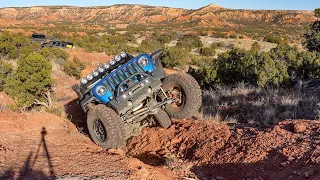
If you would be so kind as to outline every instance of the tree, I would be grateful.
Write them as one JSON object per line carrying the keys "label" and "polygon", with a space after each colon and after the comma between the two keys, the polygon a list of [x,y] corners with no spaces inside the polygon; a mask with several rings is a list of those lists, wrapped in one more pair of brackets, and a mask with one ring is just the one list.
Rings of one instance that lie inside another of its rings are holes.
{"label": "tree", "polygon": [[312,24],[312,25],[307,27],[307,31],[304,35],[305,39],[306,39],[304,43],[304,44],[309,51],[315,51],[319,53],[320,53],[320,21],[317,21]]}
{"label": "tree", "polygon": [[315,9],[315,16],[319,18],[320,18],[320,8],[316,8],[318,9]]}
{"label": "tree", "polygon": [[50,93],[53,81],[51,76],[52,72],[52,66],[41,54],[37,53],[33,53],[25,57],[23,57],[18,60],[18,65],[17,69],[15,73],[12,77],[7,79],[4,89],[7,94],[12,97],[16,100],[18,106],[21,107],[27,108],[31,107],[35,105],[44,105],[47,107],[51,106],[51,100]]}
{"label": "tree", "polygon": [[3,60],[0,60],[0,91],[4,90],[3,89],[4,83],[5,85],[5,81],[11,74],[13,69],[12,65]]}
{"label": "tree", "polygon": [[[311,25],[307,26],[307,31],[304,35],[305,39],[306,39],[304,43],[304,44],[309,51],[315,51],[319,53],[320,53],[320,20],[316,21]],[[320,8],[316,8],[318,9],[315,9],[315,15],[316,17],[320,17]]]}

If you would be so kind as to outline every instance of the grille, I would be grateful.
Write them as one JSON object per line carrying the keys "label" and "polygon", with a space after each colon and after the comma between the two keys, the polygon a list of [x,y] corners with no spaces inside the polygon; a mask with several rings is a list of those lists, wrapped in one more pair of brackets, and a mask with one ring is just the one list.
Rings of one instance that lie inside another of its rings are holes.
{"label": "grille", "polygon": [[[142,68],[138,65],[136,61],[134,61],[130,63],[122,66],[117,69],[110,74],[109,75],[108,77],[104,79],[104,84],[111,92],[114,96],[117,96],[116,92],[117,88],[122,82],[126,80],[133,75],[137,73],[141,73],[144,72]],[[136,83],[138,82],[136,78],[134,76],[131,81]]]}

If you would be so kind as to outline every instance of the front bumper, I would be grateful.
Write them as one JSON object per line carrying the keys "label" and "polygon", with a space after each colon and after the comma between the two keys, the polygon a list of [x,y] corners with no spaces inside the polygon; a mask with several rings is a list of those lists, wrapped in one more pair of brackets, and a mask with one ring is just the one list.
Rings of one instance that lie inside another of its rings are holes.
{"label": "front bumper", "polygon": [[114,99],[106,105],[110,106],[120,114],[120,115],[126,113],[126,112],[134,107],[138,106],[144,100],[148,97],[152,97],[153,93],[157,92],[161,87],[162,83],[160,79],[152,77],[153,76],[149,76],[137,84],[136,84],[131,88],[130,89]]}

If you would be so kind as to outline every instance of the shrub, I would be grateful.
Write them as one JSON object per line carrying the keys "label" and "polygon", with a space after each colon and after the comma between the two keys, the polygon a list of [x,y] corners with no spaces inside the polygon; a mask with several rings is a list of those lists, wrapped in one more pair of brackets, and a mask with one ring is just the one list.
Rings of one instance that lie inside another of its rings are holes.
{"label": "shrub", "polygon": [[201,47],[199,51],[199,54],[203,56],[214,56],[216,52],[215,51],[214,47]]}
{"label": "shrub", "polygon": [[288,44],[289,40],[288,41],[288,37],[283,38],[271,35],[272,34],[268,34],[268,35],[264,37],[264,41],[266,42],[275,43],[277,44],[284,43]]}
{"label": "shrub", "polygon": [[225,34],[227,33],[224,33],[214,32],[212,36],[216,38],[226,38],[227,40],[228,36]]}
{"label": "shrub", "polygon": [[157,32],[156,31],[153,35],[152,39],[156,40],[157,41],[162,44],[169,43],[172,39],[173,41],[173,37],[169,35],[171,34],[161,34]]}
{"label": "shrub", "polygon": [[203,47],[203,44],[199,36],[193,35],[185,35],[180,38],[179,39],[177,43],[177,47],[184,48],[192,49],[195,48]]}
{"label": "shrub", "polygon": [[212,87],[216,84],[233,85],[237,83],[242,82],[262,87],[271,86],[277,86],[288,83],[289,77],[284,61],[274,61],[271,57],[269,53],[262,52],[260,55],[257,51],[252,50],[248,51],[241,49],[233,49],[230,51],[222,54],[216,59],[212,60],[212,61],[196,70],[192,70],[191,73],[205,89]]}
{"label": "shrub", "polygon": [[161,49],[163,49],[163,44],[158,41],[157,41],[153,39],[150,40],[146,39],[145,41],[144,39],[138,48],[138,52],[143,53],[147,53],[155,51]]}
{"label": "shrub", "polygon": [[187,64],[188,60],[188,51],[182,48],[172,47],[173,48],[169,48],[165,49],[162,55],[162,61],[165,67],[170,68],[176,67],[177,66],[181,66]]}
{"label": "shrub", "polygon": [[197,80],[200,86],[204,89],[209,89],[215,86],[215,84],[218,84],[219,82],[218,71],[217,73],[218,66],[217,61],[214,61],[213,59],[213,61],[202,63],[198,69],[190,68],[188,72],[191,75]]}
{"label": "shrub", "polygon": [[237,39],[238,37],[239,36],[235,34],[231,34],[230,36],[229,34],[229,38]]}
{"label": "shrub", "polygon": [[199,31],[197,34],[201,36],[208,36],[208,32],[206,31]]}
{"label": "shrub", "polygon": [[17,101],[17,105],[20,107],[31,107],[41,101],[42,102],[48,101],[47,97],[43,94],[51,90],[51,88],[53,81],[51,76],[52,72],[52,66],[41,54],[37,53],[33,53],[25,57],[18,59],[18,66],[16,71],[13,76],[7,79],[4,89],[6,93]]}
{"label": "shrub", "polygon": [[212,42],[211,47],[213,47],[215,49],[219,47],[225,47],[226,45],[222,40],[221,42],[213,43]]}
{"label": "shrub", "polygon": [[11,64],[6,62],[7,61],[1,60],[0,61],[0,91],[2,91],[5,83],[5,80],[11,75],[13,68]]}
{"label": "shrub", "polygon": [[251,49],[253,51],[259,52],[261,49],[261,48],[258,42],[256,41],[252,44]]}
{"label": "shrub", "polygon": [[73,60],[71,61],[66,61],[64,65],[63,70],[65,73],[69,75],[77,78],[78,79],[82,78],[81,77],[81,72],[84,68],[85,70],[85,65],[81,63],[79,59],[75,56]]}
{"label": "shrub", "polygon": [[312,78],[320,77],[320,59],[319,54],[318,56],[316,52],[299,52],[298,48],[296,46],[292,47],[287,44],[282,43],[277,46],[277,48],[272,49],[270,52],[271,57],[276,61],[281,61],[285,63],[287,68],[288,73],[291,77],[292,79],[297,78],[305,79]]}

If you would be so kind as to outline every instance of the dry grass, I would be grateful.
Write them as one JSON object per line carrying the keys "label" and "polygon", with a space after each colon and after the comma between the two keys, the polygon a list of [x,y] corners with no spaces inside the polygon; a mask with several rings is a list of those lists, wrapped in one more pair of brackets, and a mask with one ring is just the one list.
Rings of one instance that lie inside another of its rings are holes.
{"label": "dry grass", "polygon": [[56,106],[54,107],[53,107],[46,109],[46,112],[48,112],[56,115],[65,119],[68,119],[68,116],[66,112],[65,113],[65,108],[60,106]]}
{"label": "dry grass", "polygon": [[273,43],[263,42],[265,41],[259,41],[247,39],[236,39],[228,38],[230,39],[220,38],[216,38],[205,36],[200,36],[201,40],[204,45],[205,46],[207,47],[213,44],[215,44],[223,42],[224,46],[224,47],[219,47],[216,52],[219,53],[225,52],[228,48],[225,47],[227,47],[234,46],[234,47],[243,49],[250,50],[254,42],[258,42],[261,48],[261,51],[267,52],[276,47],[277,45]]}
{"label": "dry grass", "polygon": [[203,94],[203,102],[201,118],[234,123],[236,122],[253,124],[258,125],[272,125],[286,119],[320,119],[320,97],[316,92],[296,90],[297,89],[263,89],[247,86],[240,84],[234,88],[222,86],[216,89],[218,90],[204,91]]}

